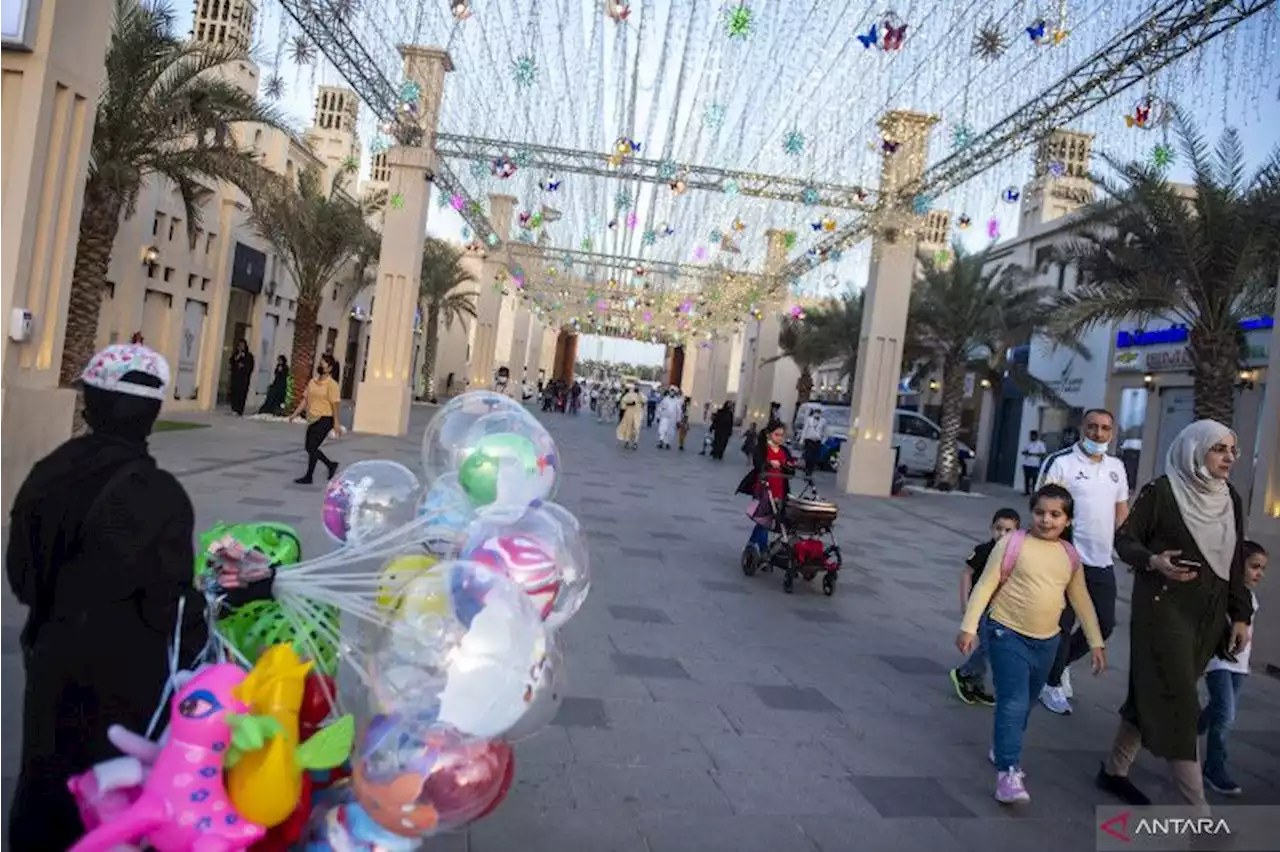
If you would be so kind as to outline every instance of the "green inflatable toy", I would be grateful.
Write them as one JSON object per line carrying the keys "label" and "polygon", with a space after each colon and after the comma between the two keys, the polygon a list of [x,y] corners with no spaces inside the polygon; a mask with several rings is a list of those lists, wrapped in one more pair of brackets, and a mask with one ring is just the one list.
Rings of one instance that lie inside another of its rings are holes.
{"label": "green inflatable toy", "polygon": [[[327,637],[339,635],[340,616],[336,606],[315,604],[320,624],[310,622],[297,625],[288,618],[279,604],[270,600],[258,600],[241,607],[218,619],[218,630],[232,646],[252,664],[267,649],[276,644],[289,642],[301,657],[315,660],[316,668],[324,674],[335,675],[337,666],[337,649]],[[227,524],[221,522],[199,535],[194,572],[198,581],[208,576],[211,567],[207,555],[214,544],[229,535],[244,547],[265,554],[278,571],[284,571],[301,561],[301,545],[297,532],[286,524],[270,522]]]}

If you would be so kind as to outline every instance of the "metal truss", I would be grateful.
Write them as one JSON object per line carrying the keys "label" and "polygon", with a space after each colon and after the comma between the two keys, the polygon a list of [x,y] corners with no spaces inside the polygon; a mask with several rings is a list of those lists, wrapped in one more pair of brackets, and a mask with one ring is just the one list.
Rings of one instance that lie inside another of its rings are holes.
{"label": "metal truss", "polygon": [[[391,125],[400,144],[421,145],[424,140],[421,128],[404,122],[399,106],[398,88],[381,73],[378,64],[343,20],[344,0],[279,0],[280,4],[376,116]],[[459,213],[480,240],[492,235],[499,239],[489,244],[492,249],[502,245],[497,232],[483,212],[483,206],[470,197],[464,186],[442,160],[438,158],[434,179],[439,191],[461,197],[464,203]]]}
{"label": "metal truss", "polygon": [[[527,262],[539,259],[549,265],[571,266],[580,264],[588,267],[627,270],[629,275],[637,267],[644,267],[646,275],[667,276],[673,280],[688,279],[719,281],[729,277],[766,286],[773,279],[769,276],[748,272],[738,272],[718,267],[660,261],[647,261],[639,258],[570,249],[550,248],[542,249],[535,259],[532,254],[539,249],[529,248],[527,252],[530,256]],[[527,253],[518,245],[511,245],[512,259],[519,258]]]}
{"label": "metal truss", "polygon": [[[1047,136],[1052,130],[1106,102],[1177,59],[1274,4],[1276,0],[1179,0],[1167,3],[1105,45],[1052,86],[1041,92],[959,150],[929,169],[920,184],[912,187],[911,193],[939,194],[959,185]],[[872,226],[865,216],[820,242],[812,254],[789,262],[780,273],[787,278],[798,276],[826,261],[832,249],[843,249],[869,234]],[[910,204],[906,198],[897,202]]]}
{"label": "metal truss", "polygon": [[822,207],[868,211],[874,206],[873,193],[860,187],[804,180],[800,178],[764,174],[635,157],[617,158],[613,153],[560,148],[527,143],[442,133],[436,136],[436,150],[440,156],[488,163],[521,152],[529,158],[529,166],[553,173],[573,173],[620,178],[658,184],[668,184],[680,179],[688,189],[722,192],[726,182],[734,181],[743,195]]}

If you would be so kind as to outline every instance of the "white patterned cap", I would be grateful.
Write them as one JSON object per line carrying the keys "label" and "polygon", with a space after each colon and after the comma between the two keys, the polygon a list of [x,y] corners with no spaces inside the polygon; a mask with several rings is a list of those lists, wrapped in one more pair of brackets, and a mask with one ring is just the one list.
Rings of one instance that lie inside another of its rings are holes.
{"label": "white patterned cap", "polygon": [[[114,344],[95,354],[81,376],[80,381],[85,385],[112,392],[164,401],[165,392],[170,380],[170,369],[164,357],[147,346],[138,344]],[[125,380],[126,375],[133,372],[142,373],[159,380],[160,387],[152,387]]]}

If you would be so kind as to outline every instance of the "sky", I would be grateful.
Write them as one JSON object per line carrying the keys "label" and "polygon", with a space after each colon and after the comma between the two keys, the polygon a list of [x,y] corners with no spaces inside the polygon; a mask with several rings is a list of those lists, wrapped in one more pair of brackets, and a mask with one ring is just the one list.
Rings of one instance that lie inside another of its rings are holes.
{"label": "sky", "polygon": [[[813,184],[876,186],[882,156],[876,122],[886,109],[908,107],[940,116],[930,136],[929,166],[952,154],[955,133],[962,125],[979,132],[1036,105],[1036,95],[1146,13],[1150,0],[1065,0],[1046,6],[1023,0],[962,3],[945,0],[907,0],[894,4],[910,29],[900,51],[865,48],[859,39],[879,17],[874,8],[854,0],[718,3],[707,0],[632,0],[627,21],[610,21],[598,0],[473,0],[470,19],[454,21],[444,0],[359,0],[350,25],[384,77],[399,86],[398,41],[445,45],[456,68],[446,78],[440,129],[465,136],[511,140],[510,156],[524,143],[606,153],[620,137],[643,145],[637,156],[791,177]],[[508,180],[494,179],[483,162],[449,161],[471,196],[484,202],[492,192],[516,195],[521,211],[549,204],[563,211],[563,220],[548,228],[554,247],[578,248],[589,240],[593,251],[638,258],[760,269],[767,228],[796,231],[796,257],[823,235],[810,226],[828,215],[842,226],[852,220],[851,211],[750,198],[729,191],[693,190],[677,198],[664,184],[639,184],[614,177],[555,174],[564,186],[553,196],[539,188],[552,175],[527,167]],[[1248,159],[1259,164],[1280,139],[1277,111],[1279,9],[1273,7],[1066,126],[1095,134],[1094,150],[1144,160],[1169,134],[1127,127],[1125,119],[1145,97],[1163,105],[1177,100],[1212,138],[1227,124],[1240,128]],[[962,237],[971,250],[985,246],[990,221],[1005,239],[1015,235],[1019,207],[1001,199],[1030,178],[1031,155],[1024,150],[930,202],[975,223]],[[265,0],[259,15],[257,54],[265,78],[278,73],[287,90],[279,105],[303,127],[310,123],[314,84],[344,84],[325,60],[302,66],[289,58],[299,30],[273,0]],[[825,296],[864,286],[869,262],[867,241],[796,280],[798,295]],[[475,237],[451,209],[433,204],[427,231],[449,240]],[[974,56],[971,33],[991,22],[1004,34],[1007,50],[994,60]],[[1059,46],[1037,45],[1023,33],[1049,7],[1048,25],[1068,32]],[[753,10],[753,31],[743,39],[727,35],[725,12],[742,6]],[[364,108],[360,126],[366,156],[378,137],[374,117]],[[643,360],[640,347],[609,344],[617,360]],[[670,224],[674,236],[646,246],[642,233]],[[514,69],[527,58],[532,80],[521,85]],[[728,233],[741,254],[723,251],[718,238]],[[1170,175],[1185,179],[1187,166],[1175,156]],[[178,8],[187,29],[192,7]]]}

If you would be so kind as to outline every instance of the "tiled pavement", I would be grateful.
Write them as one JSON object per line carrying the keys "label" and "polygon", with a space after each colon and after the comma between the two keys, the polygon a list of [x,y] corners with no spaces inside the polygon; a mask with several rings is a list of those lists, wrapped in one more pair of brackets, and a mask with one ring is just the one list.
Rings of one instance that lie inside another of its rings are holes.
{"label": "tiled pavement", "polygon": [[[1114,728],[1125,681],[1127,606],[1112,646],[1113,669],[1097,681],[1080,672],[1074,717],[1033,713],[1025,761],[1033,803],[1004,809],[990,798],[989,711],[960,704],[951,693],[945,671],[958,661],[952,643],[958,619],[957,568],[970,542],[982,535],[994,507],[1023,499],[999,488],[991,497],[913,496],[891,500],[840,497],[845,573],[833,599],[805,587],[786,597],[777,574],[743,578],[736,561],[748,531],[740,500],[730,496],[744,466],[737,455],[719,464],[690,452],[656,451],[651,431],[636,454],[616,451],[611,430],[589,418],[546,418],[567,465],[559,500],[577,513],[589,535],[595,580],[591,599],[565,631],[569,695],[553,727],[518,747],[517,781],[506,804],[467,834],[432,840],[426,849],[509,850],[800,852],[858,850],[1077,850],[1093,848],[1093,772]],[[161,463],[178,474],[193,498],[201,528],[219,520],[270,518],[297,525],[310,555],[331,547],[319,526],[319,489],[292,485],[301,463],[301,428],[237,421],[218,413],[210,429],[157,435],[152,446]],[[1280,803],[1280,683],[1256,674],[1246,686],[1233,753],[1248,803]],[[15,649],[21,614],[6,591],[3,624],[4,789],[7,807],[19,738],[21,665]],[[334,443],[331,454],[342,462],[387,456],[417,468],[417,441],[355,436]],[[1158,763],[1145,755],[1134,775],[1160,799],[1173,801]],[[419,435],[432,409],[415,409],[413,434]],[[689,445],[700,447],[697,427]]]}

